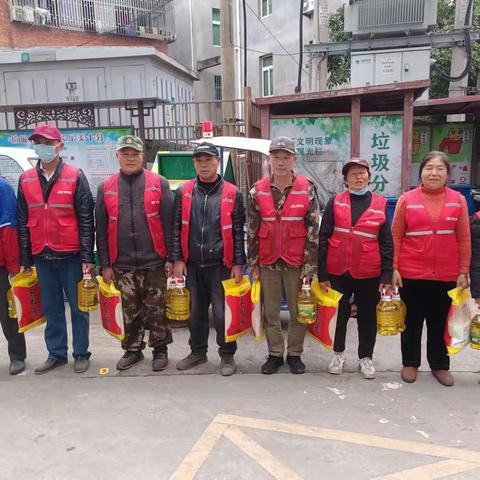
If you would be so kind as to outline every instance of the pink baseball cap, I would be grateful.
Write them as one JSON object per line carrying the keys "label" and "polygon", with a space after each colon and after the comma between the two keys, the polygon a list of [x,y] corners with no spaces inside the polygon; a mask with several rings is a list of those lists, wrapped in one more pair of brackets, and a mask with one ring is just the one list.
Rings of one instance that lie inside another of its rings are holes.
{"label": "pink baseball cap", "polygon": [[63,142],[62,136],[60,132],[56,126],[49,124],[44,124],[36,127],[33,132],[29,138],[29,140],[33,140],[39,136],[46,138],[50,140],[57,140]]}

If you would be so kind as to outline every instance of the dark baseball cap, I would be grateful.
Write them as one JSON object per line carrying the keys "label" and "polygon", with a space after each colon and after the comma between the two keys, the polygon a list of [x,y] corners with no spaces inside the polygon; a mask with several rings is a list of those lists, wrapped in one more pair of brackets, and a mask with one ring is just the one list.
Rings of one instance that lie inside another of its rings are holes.
{"label": "dark baseball cap", "polygon": [[370,172],[370,168],[368,163],[366,160],[359,158],[352,158],[352,159],[342,166],[342,175],[345,176],[347,175],[349,169],[354,166],[358,166],[365,167],[367,170],[369,174]]}
{"label": "dark baseball cap", "polygon": [[216,146],[210,143],[206,142],[202,142],[202,143],[197,145],[194,150],[193,153],[193,157],[194,157],[201,154],[206,154],[211,156],[220,157],[220,156],[219,152]]}
{"label": "dark baseball cap", "polygon": [[290,138],[285,136],[281,136],[274,138],[271,142],[269,149],[269,153],[270,152],[277,150],[283,150],[288,152],[294,154],[296,153],[295,149],[295,145],[294,141]]}
{"label": "dark baseball cap", "polygon": [[44,124],[36,127],[33,132],[29,138],[29,140],[33,140],[37,137],[43,137],[50,140],[56,140],[62,142],[64,141],[60,132],[56,126],[49,124]]}

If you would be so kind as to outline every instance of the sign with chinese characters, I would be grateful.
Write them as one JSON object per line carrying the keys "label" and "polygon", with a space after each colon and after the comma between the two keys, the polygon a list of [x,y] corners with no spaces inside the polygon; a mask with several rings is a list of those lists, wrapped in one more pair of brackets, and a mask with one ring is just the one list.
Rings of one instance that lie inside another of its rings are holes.
{"label": "sign with chinese characters", "polygon": [[[93,195],[96,196],[98,185],[104,181],[105,177],[118,170],[118,166],[115,149],[118,138],[132,133],[131,127],[123,128],[70,129],[60,129],[66,146],[62,152],[62,157],[64,161],[74,166],[81,168],[87,177]],[[31,130],[23,130],[19,131],[6,131],[0,132],[0,146],[5,147],[30,147],[30,143],[28,139],[32,132]]]}
{"label": "sign with chinese characters", "polygon": [[[342,165],[350,158],[350,146],[351,124],[349,116],[327,117],[272,118],[270,126],[271,138],[281,135],[289,136],[295,140],[298,160],[296,169],[314,180],[317,184],[321,203],[325,205],[330,197],[343,189],[343,178],[341,174]],[[372,176],[371,190],[386,196],[396,196],[400,194],[402,138],[403,119],[398,115],[361,116],[361,156],[370,163]]]}
{"label": "sign with chinese characters", "polygon": [[410,185],[415,187],[418,183],[419,166],[424,156],[430,151],[431,135],[431,125],[416,125],[413,126],[411,159],[410,174]]}
{"label": "sign with chinese characters", "polygon": [[461,123],[448,123],[444,124],[432,125],[431,146],[431,150],[441,151],[448,155],[452,168],[450,175],[449,184],[466,185],[471,183],[471,166],[474,129],[473,124]]}

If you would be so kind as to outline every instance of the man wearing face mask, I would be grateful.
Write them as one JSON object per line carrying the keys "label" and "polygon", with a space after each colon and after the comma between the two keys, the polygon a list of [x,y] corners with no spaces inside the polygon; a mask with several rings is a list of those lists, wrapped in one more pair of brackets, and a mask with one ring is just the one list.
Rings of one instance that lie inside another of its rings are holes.
{"label": "man wearing face mask", "polygon": [[346,358],[344,353],[347,325],[350,315],[350,298],[353,292],[358,309],[357,320],[359,344],[358,348],[359,368],[363,378],[373,379],[376,374],[372,359],[376,336],[376,306],[379,300],[379,290],[389,289],[392,274],[393,244],[387,213],[385,198],[369,191],[370,174],[369,163],[362,159],[353,158],[341,168],[346,190],[334,196],[327,204],[321,222],[319,238],[318,279],[322,289],[333,288],[343,294],[339,307],[334,343],[334,354],[328,367],[329,374],[342,374]]}
{"label": "man wearing face mask", "polygon": [[35,167],[26,171],[20,177],[17,199],[18,227],[21,270],[28,274],[33,264],[36,266],[39,279],[43,311],[46,317],[45,340],[48,352],[48,359],[35,370],[35,374],[40,375],[67,363],[67,333],[64,303],[64,291],[68,300],[71,311],[73,342],[74,372],[79,373],[85,372],[89,366],[89,315],[78,309],[77,285],[83,274],[93,272],[94,225],[93,214],[93,199],[88,182],[83,172],[78,168],[63,162],[60,155],[64,145],[60,131],[54,126],[46,124],[37,127],[29,138],[33,143],[33,149],[40,159]]}

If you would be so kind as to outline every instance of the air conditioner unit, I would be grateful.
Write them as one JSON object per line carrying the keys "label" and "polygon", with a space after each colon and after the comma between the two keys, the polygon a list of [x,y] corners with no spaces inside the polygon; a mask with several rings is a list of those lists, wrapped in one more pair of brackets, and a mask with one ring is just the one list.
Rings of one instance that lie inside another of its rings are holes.
{"label": "air conditioner unit", "polygon": [[309,16],[310,16],[313,14],[314,10],[315,0],[304,0],[303,3],[303,14]]}

